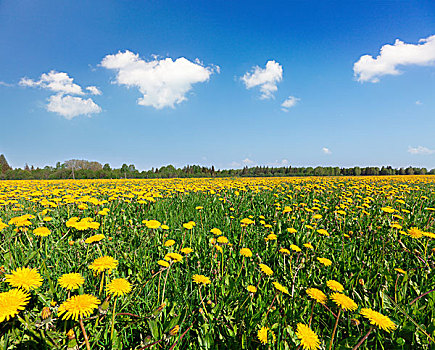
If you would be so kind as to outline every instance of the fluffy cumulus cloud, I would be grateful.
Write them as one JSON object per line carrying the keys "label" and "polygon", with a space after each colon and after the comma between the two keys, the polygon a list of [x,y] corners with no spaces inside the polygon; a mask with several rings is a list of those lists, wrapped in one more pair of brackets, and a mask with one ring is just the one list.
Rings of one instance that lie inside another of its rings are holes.
{"label": "fluffy cumulus cloud", "polygon": [[301,99],[293,96],[289,96],[281,105],[283,111],[288,112],[290,108],[294,107],[300,100]]}
{"label": "fluffy cumulus cloud", "polygon": [[323,153],[328,155],[332,153],[330,149],[325,147],[323,147],[322,150]]}
{"label": "fluffy cumulus cloud", "polygon": [[364,55],[355,63],[353,68],[356,79],[360,82],[370,82],[375,83],[379,81],[380,77],[387,75],[398,75],[402,73],[398,68],[411,65],[426,66],[435,64],[435,34],[424,39],[420,39],[418,44],[409,44],[397,39],[393,45],[389,44],[384,45],[380,50],[380,54],[375,58],[370,55]]}
{"label": "fluffy cumulus cloud", "polygon": [[190,61],[183,57],[173,60],[171,58],[159,59],[156,57],[150,61],[146,61],[140,58],[139,55],[127,50],[113,55],[108,55],[102,60],[101,65],[106,68],[117,72],[115,82],[120,85],[138,88],[140,92],[143,96],[138,99],[137,104],[145,106],[151,106],[157,109],[161,109],[165,107],[175,107],[175,105],[187,100],[186,94],[192,89],[193,84],[206,82],[214,72],[219,72],[219,67],[205,67],[198,59],[194,62]]}
{"label": "fluffy cumulus cloud", "polygon": [[89,86],[84,89],[79,85],[74,83],[74,79],[64,72],[57,72],[53,70],[48,73],[43,73],[39,80],[33,80],[26,77],[20,80],[19,85],[26,87],[37,87],[49,90],[56,93],[48,98],[48,103],[46,107],[48,111],[56,113],[68,119],[71,119],[79,115],[88,115],[102,112],[100,107],[90,98],[85,99],[81,97],[73,96],[72,95],[84,96],[87,90],[89,94],[98,95],[102,95],[101,91],[95,86]]}
{"label": "fluffy cumulus cloud", "polygon": [[61,115],[67,119],[71,119],[77,116],[82,115],[87,115],[99,113],[101,112],[101,107],[96,104],[91,98],[86,99],[79,97],[67,95],[60,94],[52,95],[48,100],[49,102],[47,106],[48,111],[57,113]]}
{"label": "fluffy cumulus cloud", "polygon": [[245,74],[241,79],[245,85],[246,88],[249,89],[256,87],[260,87],[261,94],[260,99],[269,99],[274,97],[274,94],[277,90],[277,84],[282,80],[283,70],[281,65],[277,62],[273,60],[269,60],[266,64],[266,68],[262,68],[258,66],[253,67],[252,71]]}
{"label": "fluffy cumulus cloud", "polygon": [[411,154],[420,155],[427,155],[435,153],[435,150],[430,149],[426,147],[421,146],[413,147],[409,146],[408,148],[408,152]]}

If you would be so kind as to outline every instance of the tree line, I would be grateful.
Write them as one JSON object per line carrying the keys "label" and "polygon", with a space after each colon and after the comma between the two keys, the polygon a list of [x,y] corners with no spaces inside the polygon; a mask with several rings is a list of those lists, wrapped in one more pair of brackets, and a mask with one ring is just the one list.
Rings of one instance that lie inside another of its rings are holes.
{"label": "tree line", "polygon": [[108,164],[102,165],[100,162],[74,159],[63,162],[58,162],[55,167],[49,166],[42,168],[26,165],[22,168],[14,168],[10,167],[3,153],[0,157],[0,180],[27,179],[98,179],[137,178],[178,178],[201,177],[272,177],[295,176],[366,176],[389,175],[416,175],[435,174],[435,168],[429,171],[425,168],[410,167],[404,168],[394,168],[390,166],[374,167],[353,167],[349,168],[331,167],[294,167],[290,166],[284,167],[271,167],[265,166],[245,167],[241,169],[215,169],[214,166],[208,167],[196,165],[187,165],[182,168],[176,168],[172,165],[163,166],[159,168],[154,168],[150,170],[140,171],[132,164],[124,164],[119,168],[113,168]]}

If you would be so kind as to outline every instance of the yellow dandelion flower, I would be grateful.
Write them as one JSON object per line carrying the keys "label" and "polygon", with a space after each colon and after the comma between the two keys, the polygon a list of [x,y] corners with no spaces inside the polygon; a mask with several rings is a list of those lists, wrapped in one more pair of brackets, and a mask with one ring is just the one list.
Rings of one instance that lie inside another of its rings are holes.
{"label": "yellow dandelion flower", "polygon": [[155,220],[149,220],[145,222],[146,227],[152,229],[156,229],[160,227],[161,225],[161,223],[159,221]]}
{"label": "yellow dandelion flower", "polygon": [[98,242],[105,238],[106,237],[102,234],[96,234],[98,235],[94,235],[86,239],[85,242],[86,244],[90,244],[96,242]]}
{"label": "yellow dandelion flower", "polygon": [[217,242],[221,244],[227,244],[228,242],[228,241],[227,237],[223,236],[219,236],[217,239]]}
{"label": "yellow dandelion flower", "polygon": [[327,300],[327,296],[320,290],[316,288],[310,288],[306,290],[306,292],[309,296],[310,297],[316,301],[322,304],[326,304]]}
{"label": "yellow dandelion flower", "polygon": [[304,350],[312,350],[319,349],[320,347],[320,341],[317,335],[314,331],[312,331],[310,327],[304,324],[298,322],[297,327],[297,331],[296,335],[301,342],[301,344]]}
{"label": "yellow dandelion flower", "polygon": [[165,267],[169,267],[169,263],[167,261],[163,260],[160,260],[157,262],[160,266]]}
{"label": "yellow dandelion flower", "polygon": [[277,235],[272,233],[268,235],[265,239],[266,241],[273,240],[277,240]]}
{"label": "yellow dandelion flower", "polygon": [[329,288],[333,291],[339,292],[343,292],[344,290],[344,289],[343,285],[338,282],[334,280],[328,280],[326,284],[327,284],[328,288]]}
{"label": "yellow dandelion flower", "polygon": [[26,305],[27,305],[30,298],[30,295],[24,291],[20,289],[12,289],[8,291],[0,293],[0,323],[6,320],[7,321],[12,318],[20,312],[18,311],[24,310]]}
{"label": "yellow dandelion flower", "polygon": [[241,255],[248,258],[253,256],[251,255],[253,255],[251,250],[248,248],[241,248],[240,251],[240,255]]}
{"label": "yellow dandelion flower", "polygon": [[187,255],[188,254],[192,253],[193,251],[194,250],[189,247],[184,247],[186,248],[182,248],[181,251],[183,253]]}
{"label": "yellow dandelion flower", "polygon": [[423,231],[422,231],[416,227],[412,227],[408,230],[408,234],[412,237],[418,239],[422,237],[423,235]]}
{"label": "yellow dandelion flower", "polygon": [[248,285],[247,288],[247,290],[251,293],[255,293],[257,292],[257,288],[256,287],[252,285]]}
{"label": "yellow dandelion flower", "polygon": [[279,252],[285,255],[289,255],[290,253],[290,251],[288,249],[284,248],[280,248]]}
{"label": "yellow dandelion flower", "polygon": [[170,247],[174,245],[175,244],[175,240],[170,239],[172,240],[167,240],[164,244],[165,247]]}
{"label": "yellow dandelion flower", "polygon": [[272,340],[273,344],[276,340],[276,337],[274,333],[270,328],[266,327],[262,327],[257,333],[257,336],[261,343],[264,345],[268,343],[268,332],[270,332],[272,336]]}
{"label": "yellow dandelion flower", "polygon": [[118,266],[118,260],[117,260],[110,256],[104,256],[94,260],[94,261],[91,265],[87,266],[94,271],[98,273],[105,272],[103,271],[108,270],[108,274],[109,273]]}
{"label": "yellow dandelion flower", "polygon": [[209,231],[212,233],[216,235],[222,235],[222,231],[220,229],[216,228],[213,228]]}
{"label": "yellow dandelion flower", "polygon": [[64,302],[60,305],[58,310],[58,314],[64,320],[72,319],[76,321],[80,318],[87,317],[91,315],[94,309],[96,309],[100,303],[101,303],[99,299],[92,295],[86,294],[76,295],[70,298]]}
{"label": "yellow dandelion flower", "polygon": [[361,309],[360,314],[369,319],[370,323],[384,330],[389,333],[391,330],[395,330],[397,327],[394,322],[391,321],[387,316],[383,315],[380,313],[369,308],[365,308]]}
{"label": "yellow dandelion flower", "polygon": [[203,275],[199,275],[195,274],[192,278],[194,283],[205,285],[210,284],[211,282],[210,278],[207,277]]}
{"label": "yellow dandelion flower", "polygon": [[131,291],[132,287],[130,283],[130,282],[123,278],[119,278],[112,280],[106,287],[106,291],[108,294],[112,294],[114,296],[123,296],[124,294],[128,294]]}
{"label": "yellow dandelion flower", "polygon": [[394,270],[400,273],[405,274],[406,274],[406,271],[402,269],[398,268],[395,268]]}
{"label": "yellow dandelion flower", "polygon": [[332,263],[333,262],[329,259],[325,258],[317,257],[317,260],[322,264],[325,266],[330,266]]}
{"label": "yellow dandelion flower", "polygon": [[327,237],[330,236],[330,235],[327,230],[323,229],[318,229],[317,232],[318,233],[322,235],[327,236]]}
{"label": "yellow dandelion flower", "polygon": [[357,309],[357,305],[352,299],[341,293],[335,292],[330,297],[337,305],[338,306],[344,310],[349,310],[353,311]]}
{"label": "yellow dandelion flower", "polygon": [[272,283],[276,289],[280,291],[285,294],[289,294],[288,289],[280,284],[281,283],[276,282],[272,282]]}
{"label": "yellow dandelion flower", "polygon": [[291,246],[290,244],[290,248],[294,251],[297,252],[301,252],[301,249],[296,245],[292,244]]}
{"label": "yellow dandelion flower", "polygon": [[177,262],[181,262],[183,258],[184,257],[180,254],[176,253],[169,253],[165,255],[164,260]]}
{"label": "yellow dandelion flower", "polygon": [[295,233],[298,231],[296,229],[292,228],[287,228],[287,232],[290,233]]}
{"label": "yellow dandelion flower", "polygon": [[260,263],[259,266],[262,272],[266,274],[267,276],[271,276],[273,274],[273,270],[271,268],[264,264]]}
{"label": "yellow dandelion flower", "polygon": [[78,289],[81,285],[83,285],[85,280],[84,279],[79,273],[69,273],[61,276],[58,280],[59,285],[63,288],[70,290]]}
{"label": "yellow dandelion flower", "polygon": [[6,282],[10,284],[12,287],[21,288],[28,291],[39,288],[42,284],[43,280],[37,269],[25,267],[22,268],[20,267],[13,271],[12,270],[11,274],[6,274],[5,277]]}
{"label": "yellow dandelion flower", "polygon": [[51,233],[51,231],[46,227],[39,227],[35,229],[34,228],[33,233],[37,236],[44,237],[50,235]]}
{"label": "yellow dandelion flower", "polygon": [[306,243],[302,245],[305,246],[303,247],[313,250],[314,249],[313,245],[310,243]]}

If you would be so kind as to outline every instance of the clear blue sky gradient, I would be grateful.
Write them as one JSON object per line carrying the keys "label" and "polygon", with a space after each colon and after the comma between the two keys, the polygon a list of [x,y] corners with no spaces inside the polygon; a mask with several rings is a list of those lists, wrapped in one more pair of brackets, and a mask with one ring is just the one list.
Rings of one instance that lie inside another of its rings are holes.
{"label": "clear blue sky gradient", "polygon": [[[435,150],[435,66],[420,67],[414,66],[404,67],[401,75],[383,77],[379,83],[358,83],[353,76],[353,64],[364,54],[378,56],[380,47],[398,38],[412,44],[435,33],[435,1],[262,1],[39,1],[2,0],[0,6],[0,81],[7,83],[0,86],[0,149],[13,167],[23,167],[25,163],[42,166],[73,158],[95,160],[118,167],[123,163],[134,164],[140,170],[170,164],[177,166],[189,164],[213,165],[217,168],[241,167],[246,159],[249,164],[278,165],[287,160],[289,166],[348,166],[391,165],[395,167],[420,166],[435,168],[435,154],[410,154],[407,148],[421,146]],[[220,65],[221,74],[213,74],[208,82],[195,84],[186,101],[173,108],[156,109],[138,105],[139,90],[113,84],[115,73],[98,65],[104,57],[127,49],[149,60],[153,54],[174,59],[184,57],[192,61],[198,58],[206,65]],[[81,86],[96,85],[104,94],[92,97],[103,111],[90,117],[82,115],[69,120],[46,110],[47,98],[54,93],[47,90],[21,87],[17,84],[23,76],[35,79],[52,70],[68,73]],[[260,100],[258,89],[246,89],[240,78],[255,65],[264,66],[268,60],[275,60],[283,66],[283,78],[273,100]],[[281,110],[281,103],[290,95],[300,98],[300,102],[286,113]],[[322,153],[323,146],[331,150],[331,154]]]}

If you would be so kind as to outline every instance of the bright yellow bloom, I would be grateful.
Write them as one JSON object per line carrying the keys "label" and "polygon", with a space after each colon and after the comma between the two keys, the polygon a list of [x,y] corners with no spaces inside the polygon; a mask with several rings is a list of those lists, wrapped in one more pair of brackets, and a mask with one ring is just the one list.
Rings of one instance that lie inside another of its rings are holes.
{"label": "bright yellow bloom", "polygon": [[189,223],[184,223],[183,226],[184,228],[189,230],[193,229],[194,225],[195,226],[193,222],[187,222]]}
{"label": "bright yellow bloom", "polygon": [[400,273],[405,274],[406,274],[406,271],[402,269],[398,268],[395,268],[394,270]]}
{"label": "bright yellow bloom", "polygon": [[6,282],[10,284],[12,287],[21,288],[28,291],[39,288],[42,284],[43,280],[37,269],[25,267],[22,268],[20,267],[13,271],[12,270],[11,274],[6,274],[5,277]]}
{"label": "bright yellow bloom", "polygon": [[175,244],[175,240],[167,240],[164,244],[165,247],[170,247],[174,245]]}
{"label": "bright yellow bloom", "polygon": [[217,242],[221,244],[227,244],[228,242],[228,241],[227,237],[223,236],[219,236],[217,239]]}
{"label": "bright yellow bloom", "polygon": [[330,266],[332,263],[332,261],[326,258],[322,258],[318,257],[317,260],[321,263],[326,266]]}
{"label": "bright yellow bloom", "polygon": [[260,263],[259,266],[262,272],[266,274],[267,276],[271,276],[273,274],[273,270],[271,268],[264,264]]}
{"label": "bright yellow bloom", "polygon": [[408,233],[411,237],[419,239],[420,238],[423,236],[423,231],[422,231],[416,227],[411,227],[408,231]]}
{"label": "bright yellow bloom", "polygon": [[8,291],[0,293],[0,323],[6,320],[7,322],[11,318],[18,314],[20,310],[24,310],[26,305],[27,305],[30,298],[30,295],[24,291],[20,289],[12,289]]}
{"label": "bright yellow bloom", "polygon": [[216,235],[222,235],[222,231],[220,229],[216,228],[213,228],[209,231],[212,233]]}
{"label": "bright yellow bloom", "polygon": [[240,251],[240,255],[241,255],[248,258],[253,256],[251,255],[253,255],[251,250],[248,248],[241,248]]}
{"label": "bright yellow bloom", "polygon": [[289,294],[288,289],[280,284],[281,283],[276,282],[272,282],[272,283],[276,289],[280,291],[285,294]]}
{"label": "bright yellow bloom", "polygon": [[81,285],[83,285],[85,280],[84,279],[79,273],[69,273],[61,276],[58,280],[59,285],[63,288],[70,290],[78,289]]}
{"label": "bright yellow bloom", "polygon": [[287,228],[287,232],[290,233],[295,233],[298,231],[296,229],[292,228]]}
{"label": "bright yellow bloom", "polygon": [[338,282],[334,280],[328,280],[327,283],[326,283],[329,288],[333,291],[339,292],[343,292],[344,290],[344,289],[343,285]]}
{"label": "bright yellow bloom", "polygon": [[100,303],[101,303],[99,299],[92,295],[86,294],[77,295],[70,298],[64,302],[60,305],[58,310],[58,314],[64,320],[72,319],[76,321],[80,318],[87,317],[91,315],[94,309],[96,309]]}
{"label": "bright yellow bloom", "polygon": [[377,326],[382,329],[389,333],[391,330],[395,330],[397,327],[387,316],[383,315],[380,313],[369,308],[365,308],[361,309],[360,314],[369,319],[370,323]]}
{"label": "bright yellow bloom", "polygon": [[330,236],[330,234],[326,231],[328,230],[322,229],[318,229],[317,232],[318,233],[325,236]]}
{"label": "bright yellow bloom", "polygon": [[357,309],[357,305],[352,299],[341,293],[334,292],[330,297],[337,305],[338,306],[344,310],[349,310],[353,311]]}
{"label": "bright yellow bloom", "polygon": [[304,244],[303,245],[303,246],[309,249],[313,250],[314,248],[311,243],[306,243]]}
{"label": "bright yellow bloom", "polygon": [[316,333],[310,329],[310,327],[304,324],[298,322],[297,327],[297,331],[296,335],[301,342],[301,344],[304,350],[312,350],[319,349],[320,347],[320,342],[318,337]]}
{"label": "bright yellow bloom", "polygon": [[211,282],[210,278],[207,277],[203,275],[199,275],[195,274],[192,278],[194,283],[205,285],[210,284]]}
{"label": "bright yellow bloom", "polygon": [[288,255],[290,254],[290,251],[288,249],[284,248],[280,248],[279,252],[283,254]]}
{"label": "bright yellow bloom", "polygon": [[112,280],[106,287],[106,291],[108,294],[112,294],[114,296],[123,296],[124,294],[128,294],[131,291],[132,287],[130,283],[130,282],[123,278],[119,278]]}
{"label": "bright yellow bloom", "polygon": [[169,263],[167,261],[163,260],[160,260],[157,262],[160,266],[165,267],[169,267]]}
{"label": "bright yellow bloom", "polygon": [[180,254],[176,253],[169,253],[165,255],[164,260],[177,262],[181,262],[183,258],[184,257]]}
{"label": "bright yellow bloom", "polygon": [[265,240],[267,241],[272,240],[277,240],[277,235],[272,233],[268,235]]}
{"label": "bright yellow bloom", "polygon": [[102,234],[96,234],[98,235],[94,235],[86,239],[85,242],[86,244],[90,244],[96,242],[98,242],[105,238],[106,237]]}
{"label": "bright yellow bloom", "polygon": [[251,293],[255,293],[257,292],[257,288],[256,287],[252,285],[248,285],[247,288],[247,290]]}
{"label": "bright yellow bloom", "polygon": [[90,265],[88,267],[96,272],[100,273],[106,271],[104,270],[108,270],[108,274],[109,273],[118,266],[118,260],[117,260],[112,257],[108,256],[104,256],[94,260],[94,262]]}
{"label": "bright yellow bloom", "polygon": [[192,253],[193,251],[194,250],[189,247],[184,247],[186,248],[182,248],[181,251],[183,253],[187,255],[188,254]]}
{"label": "bright yellow bloom", "polygon": [[327,296],[320,290],[316,288],[310,288],[306,290],[306,293],[313,299],[322,304],[326,304],[327,300]]}
{"label": "bright yellow bloom", "polygon": [[301,249],[296,245],[292,244],[291,246],[290,244],[290,248],[294,251],[297,252],[301,252]]}
{"label": "bright yellow bloom", "polygon": [[263,327],[257,332],[257,336],[261,343],[264,345],[268,343],[268,332],[270,332],[272,336],[272,342],[275,343],[276,339],[276,337],[274,333],[270,328],[266,327]]}
{"label": "bright yellow bloom", "polygon": [[145,224],[147,228],[154,229],[160,228],[161,224],[159,221],[155,220],[147,220]]}

